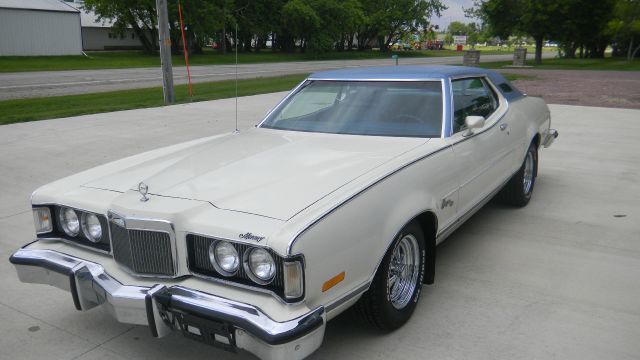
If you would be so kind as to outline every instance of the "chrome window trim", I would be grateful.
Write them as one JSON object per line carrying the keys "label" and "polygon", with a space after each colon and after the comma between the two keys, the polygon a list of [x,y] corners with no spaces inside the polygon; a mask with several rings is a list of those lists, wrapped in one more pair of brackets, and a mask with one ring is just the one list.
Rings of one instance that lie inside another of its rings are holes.
{"label": "chrome window trim", "polygon": [[[99,215],[104,217],[107,221],[107,230],[109,247],[110,251],[106,251],[93,247],[76,242],[72,240],[61,237],[57,237],[53,236],[49,237],[38,237],[39,235],[43,235],[53,233],[53,230],[51,232],[36,234],[36,240],[53,241],[59,241],[86,249],[91,250],[95,252],[103,254],[112,255],[113,246],[111,242],[111,236],[109,224],[109,220],[108,215],[103,213],[78,207],[57,203],[41,203],[35,204],[31,203],[32,208],[37,207],[57,207],[61,208],[66,207],[82,212],[90,213]],[[55,228],[53,223],[52,222],[52,229],[56,229]],[[55,219],[56,222],[60,220]],[[54,218],[53,214],[50,215]],[[79,231],[82,233],[82,230]]]}
{"label": "chrome window trim", "polygon": [[[450,107],[447,107],[447,95],[446,86],[449,85],[449,91],[451,91],[451,87],[449,83],[448,85],[445,80],[441,80],[442,88],[442,118],[443,116],[441,127],[441,138],[445,138],[447,133],[448,128],[447,125],[451,123],[447,120],[454,114],[448,114],[451,111]],[[452,98],[448,98],[451,100],[448,100],[452,102]]]}
{"label": "chrome window trim", "polygon": [[273,107],[255,127],[260,128],[267,118],[286,101],[295,94],[309,82],[309,79],[305,79],[295,87],[279,102]]}
{"label": "chrome window trim", "polygon": [[330,81],[353,82],[426,82],[428,81],[439,82],[443,81],[443,78],[404,78],[400,79],[396,78],[359,78],[355,79],[345,78],[311,78],[307,78],[308,81]]}
{"label": "chrome window trim", "polygon": [[303,254],[287,255],[283,255],[266,245],[260,244],[254,244],[247,242],[229,239],[224,237],[194,232],[185,232],[185,248],[187,247],[186,240],[188,235],[192,235],[199,236],[219,241],[227,241],[231,243],[239,243],[253,247],[257,247],[270,250],[282,258],[284,263],[293,258],[299,258],[302,264],[303,276],[303,286],[304,296],[299,300],[295,302],[288,302],[271,290],[266,288],[262,288],[259,284],[253,285],[248,285],[240,283],[224,278],[219,278],[197,273],[190,270],[190,266],[188,252],[186,255],[186,259],[187,269],[192,276],[222,284],[235,286],[247,290],[253,290],[270,295],[275,298],[281,303],[287,305],[297,305],[303,303],[306,299],[306,284],[304,280],[306,268],[306,262]]}
{"label": "chrome window trim", "polygon": [[[120,214],[112,210],[108,210],[108,225],[117,218],[124,221],[124,229],[129,230],[150,231],[167,233],[169,235],[173,260],[172,261],[174,268],[174,275],[146,274],[141,274],[137,273],[116,261],[112,253],[113,261],[122,269],[130,275],[141,278],[150,278],[173,279],[190,274],[186,272],[180,264],[177,247],[176,232],[173,223],[167,220],[161,219],[134,217],[128,217]],[[112,239],[110,234],[111,242]]]}
{"label": "chrome window trim", "polygon": [[[262,129],[262,125],[272,113],[278,109],[291,97],[299,92],[305,86],[312,81],[323,81],[346,82],[440,82],[442,91],[441,95],[443,99],[441,130],[440,138],[444,137],[445,126],[447,121],[446,100],[445,90],[446,86],[445,83],[446,79],[440,78],[430,78],[398,79],[351,79],[339,78],[335,79],[329,78],[310,78],[312,77],[306,79],[296,86],[292,91],[267,113],[265,117],[255,126]],[[408,136],[371,135],[348,134],[326,133],[322,134],[345,135],[368,136],[393,137],[403,138]],[[295,131],[297,130],[277,129],[273,129],[271,130],[290,131]],[[429,139],[432,137],[416,137],[415,138]]]}
{"label": "chrome window trim", "polygon": [[496,87],[486,75],[477,75],[473,76],[459,76],[450,78],[449,82],[451,102],[451,115],[449,121],[451,125],[450,129],[452,133],[447,137],[449,138],[461,132],[453,133],[453,120],[454,108],[452,84],[454,80],[459,80],[471,78],[483,78],[498,98],[500,104],[499,107],[504,104],[505,107],[503,112],[499,113],[497,108],[488,119],[490,119],[495,116],[496,120],[491,120],[492,124],[489,126],[468,136],[464,136],[451,144],[454,145],[467,140],[484,133],[493,128],[501,122],[508,112],[510,108],[510,104],[509,102]]}

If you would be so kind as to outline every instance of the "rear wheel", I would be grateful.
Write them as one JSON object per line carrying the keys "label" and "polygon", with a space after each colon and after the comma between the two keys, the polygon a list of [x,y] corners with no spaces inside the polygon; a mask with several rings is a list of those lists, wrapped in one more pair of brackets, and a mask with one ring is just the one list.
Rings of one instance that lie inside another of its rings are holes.
{"label": "rear wheel", "polygon": [[522,165],[518,171],[509,181],[501,191],[500,196],[500,200],[506,204],[518,207],[526,206],[530,200],[534,187],[537,173],[538,159],[537,146],[532,142],[528,150]]}
{"label": "rear wheel", "polygon": [[403,228],[386,254],[380,266],[368,291],[364,294],[355,307],[360,314],[373,325],[384,330],[393,330],[402,326],[411,316],[415,308],[420,295],[425,269],[425,241],[421,227],[416,223],[411,223]]}

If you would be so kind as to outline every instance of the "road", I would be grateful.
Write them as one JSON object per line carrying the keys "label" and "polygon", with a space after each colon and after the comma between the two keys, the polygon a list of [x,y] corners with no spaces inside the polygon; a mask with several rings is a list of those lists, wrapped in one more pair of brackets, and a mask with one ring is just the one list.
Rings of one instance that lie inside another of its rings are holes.
{"label": "road", "polygon": [[[160,86],[162,86],[162,75],[160,67],[150,68],[57,71],[8,73],[0,73],[0,100],[78,94]],[[238,66],[238,78],[253,78],[305,73],[340,68],[351,67],[393,65],[393,60],[376,59],[368,60],[312,61],[250,64],[242,64]],[[203,82],[216,81],[235,78],[235,65],[230,65],[191,66],[191,77],[193,82]],[[462,64],[462,56],[454,57],[400,58],[400,64]],[[179,84],[187,83],[186,67],[174,67],[174,83]],[[500,61],[512,59],[512,55],[483,55],[480,61]],[[553,56],[550,52],[544,56]]]}
{"label": "road", "polygon": [[[553,123],[561,135],[551,148],[541,151],[539,175],[532,201],[522,210],[492,204],[486,206],[438,247],[436,284],[425,287],[413,317],[403,328],[388,334],[378,333],[347,313],[329,322],[323,345],[310,359],[467,359],[482,360],[553,359],[571,360],[610,359],[640,359],[640,156],[640,110],[551,105]],[[234,98],[158,108],[99,114],[0,126],[0,269],[0,359],[235,359],[249,359],[245,354],[235,355],[185,339],[178,332],[162,339],[153,339],[147,327],[118,324],[102,309],[76,312],[70,294],[49,286],[20,283],[8,259],[11,253],[34,237],[29,194],[40,185],[108,161],[169,144],[233,130]],[[257,122],[285,93],[240,98],[239,127],[244,130]]]}

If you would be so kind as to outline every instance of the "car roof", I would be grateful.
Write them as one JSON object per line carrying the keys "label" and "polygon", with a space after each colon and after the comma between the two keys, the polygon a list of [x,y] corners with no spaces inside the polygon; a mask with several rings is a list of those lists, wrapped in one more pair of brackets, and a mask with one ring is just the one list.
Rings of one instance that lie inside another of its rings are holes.
{"label": "car roof", "polygon": [[364,67],[350,68],[319,72],[310,75],[307,80],[326,80],[347,81],[351,80],[360,81],[370,80],[371,81],[390,81],[397,80],[401,81],[412,80],[434,80],[436,81],[447,80],[451,78],[463,77],[484,76],[488,77],[508,101],[514,101],[525,96],[524,94],[506,80],[503,75],[495,71],[481,68],[457,66],[433,65],[404,65],[402,66]]}
{"label": "car roof", "polygon": [[463,76],[475,76],[492,75],[493,71],[485,69],[472,67],[454,66],[430,65],[402,65],[400,66],[364,67],[350,68],[318,72],[310,75],[308,79],[315,80],[428,80],[439,80]]}

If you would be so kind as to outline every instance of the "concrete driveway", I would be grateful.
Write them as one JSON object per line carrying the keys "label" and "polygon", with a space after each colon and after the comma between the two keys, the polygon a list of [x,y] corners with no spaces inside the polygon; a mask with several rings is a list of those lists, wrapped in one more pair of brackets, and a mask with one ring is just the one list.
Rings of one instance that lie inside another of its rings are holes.
{"label": "concrete driveway", "polygon": [[[540,153],[540,172],[533,199],[528,207],[516,210],[490,203],[438,248],[436,285],[426,287],[413,318],[405,327],[391,334],[380,334],[346,313],[328,324],[324,345],[313,355],[314,359],[590,359],[640,359],[640,180],[640,111],[552,105],[553,124],[561,133],[556,144]],[[236,356],[185,339],[176,334],[161,340],[152,338],[147,327],[120,325],[98,308],[82,314],[75,310],[69,294],[49,286],[20,284],[8,259],[13,250],[34,238],[29,199],[31,191],[45,183],[107,161],[165,145],[233,129],[233,99],[167,107],[0,126],[0,359],[93,359],[248,358],[246,354]],[[240,98],[240,129],[253,125],[284,93]]]}

